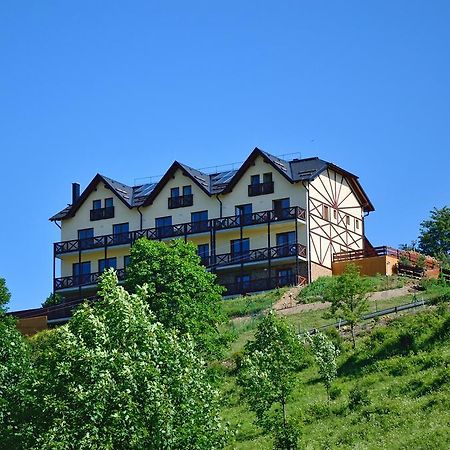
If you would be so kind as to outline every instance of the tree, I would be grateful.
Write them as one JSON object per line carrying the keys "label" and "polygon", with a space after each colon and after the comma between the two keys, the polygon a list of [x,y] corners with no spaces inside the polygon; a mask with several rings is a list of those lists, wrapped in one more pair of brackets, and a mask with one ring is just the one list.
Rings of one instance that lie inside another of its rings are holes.
{"label": "tree", "polygon": [[48,297],[46,299],[41,305],[43,308],[57,305],[61,304],[63,299],[61,295],[57,293],[50,293]]}
{"label": "tree", "polygon": [[238,383],[241,387],[243,395],[249,404],[250,408],[256,415],[256,423],[268,432],[275,432],[276,442],[276,448],[293,449],[297,448],[298,435],[298,428],[288,423],[286,406],[289,395],[295,386],[295,374],[303,365],[303,347],[295,333],[286,322],[275,316],[274,312],[271,312],[259,322],[255,336],[255,340],[246,344],[243,357],[238,371]]}
{"label": "tree", "polygon": [[28,422],[28,408],[29,398],[32,394],[31,387],[30,351],[26,341],[18,331],[14,319],[5,315],[0,315],[0,447],[6,449],[17,449],[30,448],[30,441],[32,424]]}
{"label": "tree", "polygon": [[446,265],[450,265],[450,207],[446,206],[440,209],[434,208],[430,213],[430,217],[428,220],[424,220],[420,225],[419,245],[420,251],[425,254],[430,255],[444,262]]}
{"label": "tree", "polygon": [[126,286],[129,292],[135,292],[140,285],[147,284],[147,300],[151,310],[158,321],[168,327],[177,329],[181,334],[189,334],[193,337],[197,349],[207,358],[220,356],[226,338],[219,331],[219,325],[225,321],[226,317],[223,313],[221,305],[223,288],[215,283],[216,276],[206,271],[201,264],[194,244],[177,240],[167,243],[140,239],[131,248],[131,262],[126,271]]}
{"label": "tree", "polygon": [[175,330],[167,330],[155,320],[146,303],[148,293],[145,285],[132,295],[117,285],[117,278],[113,270],[109,270],[101,277],[99,294],[102,300],[91,305],[86,303],[77,308],[71,321],[36,341],[34,365],[36,376],[33,389],[36,394],[35,404],[31,412],[37,427],[35,449],[91,449],[95,448],[114,449],[208,449],[221,448],[225,441],[225,434],[219,420],[218,392],[210,385],[204,363],[194,348],[192,340],[187,336],[179,336]]}
{"label": "tree", "polygon": [[335,346],[331,340],[324,334],[319,332],[313,335],[307,334],[307,341],[310,345],[319,369],[319,375],[326,388],[328,401],[330,401],[330,388],[337,375],[337,358],[339,354],[339,350]]}
{"label": "tree", "polygon": [[361,319],[364,314],[368,309],[368,297],[373,289],[373,283],[367,277],[361,277],[357,266],[353,264],[349,264],[342,275],[334,277],[334,282],[329,285],[324,294],[324,300],[331,302],[331,316],[336,318],[345,320],[349,324],[351,329],[352,343],[353,348],[356,348],[355,330],[355,326]]}
{"label": "tree", "polygon": [[0,314],[6,311],[6,306],[9,301],[11,297],[10,291],[8,290],[5,279],[4,278],[0,278]]}

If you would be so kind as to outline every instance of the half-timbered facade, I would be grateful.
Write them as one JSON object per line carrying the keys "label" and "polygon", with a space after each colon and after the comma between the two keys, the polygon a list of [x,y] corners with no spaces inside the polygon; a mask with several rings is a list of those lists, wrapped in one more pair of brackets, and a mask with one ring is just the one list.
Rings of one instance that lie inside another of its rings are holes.
{"label": "half-timbered facade", "polygon": [[[374,209],[355,175],[318,158],[283,160],[256,148],[239,169],[215,173],[205,173],[175,161],[158,183],[129,186],[98,174],[81,194],[76,182],[72,187],[72,203],[51,218],[61,226],[61,241],[54,244],[54,290],[67,298],[94,294],[99,274],[108,267],[116,268],[120,279],[124,279],[132,243],[142,237],[158,240],[183,239],[197,245],[199,256],[206,269],[216,273],[219,282],[226,286],[228,294],[266,290],[274,287],[308,282],[323,274],[331,274],[332,255],[337,252],[364,249],[364,219],[366,214]],[[56,259],[60,260],[60,274],[56,273]]]}

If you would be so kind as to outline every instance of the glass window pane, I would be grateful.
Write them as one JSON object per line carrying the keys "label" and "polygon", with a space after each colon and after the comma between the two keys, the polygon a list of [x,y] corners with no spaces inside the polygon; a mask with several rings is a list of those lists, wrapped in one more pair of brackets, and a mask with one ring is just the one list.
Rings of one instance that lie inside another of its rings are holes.
{"label": "glass window pane", "polygon": [[260,175],[254,175],[252,176],[251,177],[251,183],[252,185],[259,184],[260,182]]}
{"label": "glass window pane", "polygon": [[172,198],[177,197],[179,197],[179,187],[174,187],[176,188],[171,188],[171,196]]}
{"label": "glass window pane", "polygon": [[94,200],[93,203],[93,209],[100,209],[101,207],[101,200]]}
{"label": "glass window pane", "polygon": [[113,198],[106,198],[105,201],[105,207],[108,208],[113,206]]}
{"label": "glass window pane", "polygon": [[187,186],[183,186],[183,196],[191,195],[192,194],[192,190],[191,185]]}

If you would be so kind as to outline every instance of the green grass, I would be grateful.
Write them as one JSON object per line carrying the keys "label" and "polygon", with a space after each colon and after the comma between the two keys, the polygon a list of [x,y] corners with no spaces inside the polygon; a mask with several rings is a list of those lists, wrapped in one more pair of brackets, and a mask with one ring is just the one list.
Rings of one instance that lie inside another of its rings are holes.
{"label": "green grass", "polygon": [[236,317],[259,313],[263,310],[271,307],[275,302],[279,300],[284,293],[289,289],[287,288],[279,288],[260,294],[241,296],[223,300],[222,305],[224,312],[230,317]]}
{"label": "green grass", "polygon": [[[322,301],[324,291],[328,288],[329,284],[333,282],[333,277],[326,276],[320,277],[315,281],[309,284],[299,292],[297,299],[300,303],[309,303]],[[406,277],[377,275],[379,276],[367,277],[371,282],[373,287],[371,291],[382,291],[399,288],[411,283],[412,280]]]}
{"label": "green grass", "polygon": [[[318,379],[317,369],[311,361],[305,370],[297,374],[296,385],[288,405],[288,416],[298,422],[302,433],[301,448],[310,449],[450,449],[450,315],[447,308],[439,307],[403,316],[391,321],[387,327],[377,323],[371,333],[359,338],[356,352],[352,351],[348,343],[344,343],[339,362],[339,375],[333,386],[338,396],[328,407],[325,389]],[[237,431],[234,441],[230,443],[228,449],[271,449],[272,440],[253,424],[254,416],[240,397],[233,372],[230,368],[222,386],[225,399],[222,415]],[[313,311],[286,318],[293,324],[302,324],[305,328],[321,321],[320,316],[324,311]],[[350,391],[356,387],[365,393],[366,404],[352,406],[349,402]],[[245,324],[240,337],[250,333],[249,324]],[[379,302],[379,306],[392,305],[393,300]]]}

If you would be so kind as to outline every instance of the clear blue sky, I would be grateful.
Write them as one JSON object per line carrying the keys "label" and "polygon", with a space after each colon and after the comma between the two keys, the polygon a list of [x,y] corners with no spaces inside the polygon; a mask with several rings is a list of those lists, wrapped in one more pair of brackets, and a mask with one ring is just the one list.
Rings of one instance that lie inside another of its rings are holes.
{"label": "clear blue sky", "polygon": [[70,202],[71,181],[79,181],[83,188],[97,172],[130,184],[138,177],[163,173],[175,158],[196,168],[243,160],[256,145],[274,155],[300,151],[303,157],[318,155],[358,174],[377,210],[367,218],[367,235],[375,245],[396,245],[416,238],[419,224],[434,206],[441,207],[449,203],[450,127],[450,3],[446,1],[298,1],[90,1],[39,1],[1,0],[0,5],[0,176],[0,276],[5,277],[12,293],[11,310],[38,306],[52,289],[52,242],[59,240],[59,230],[47,218]]}

